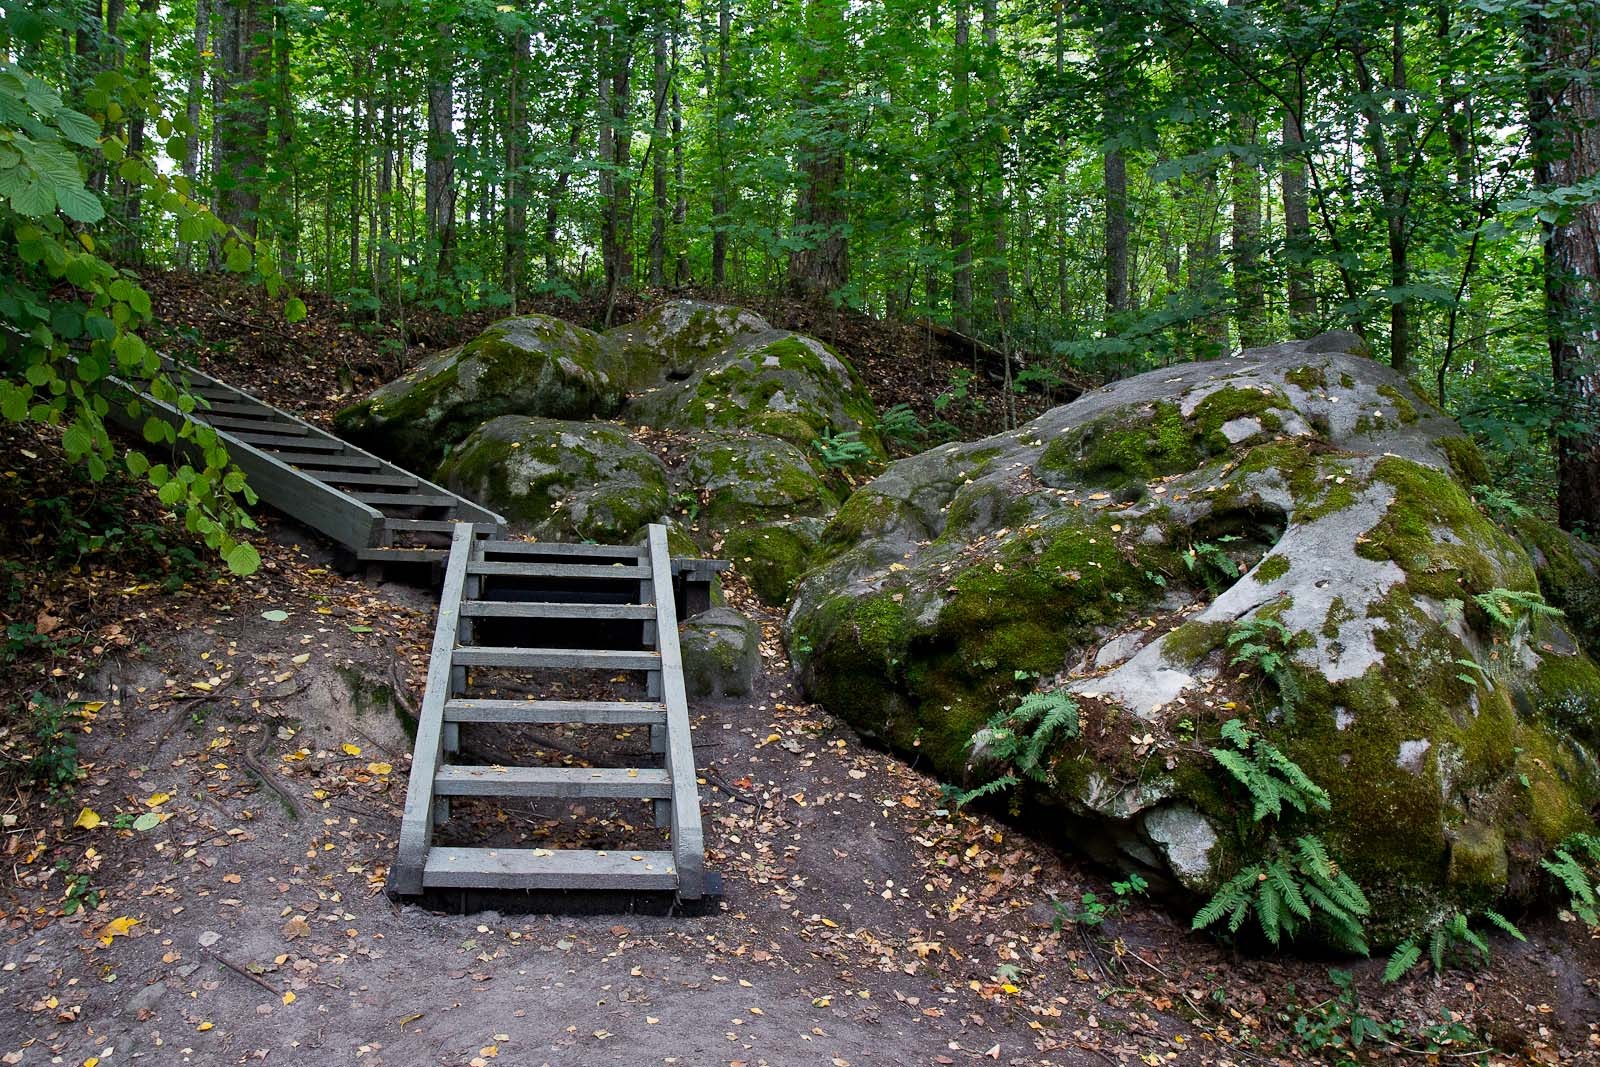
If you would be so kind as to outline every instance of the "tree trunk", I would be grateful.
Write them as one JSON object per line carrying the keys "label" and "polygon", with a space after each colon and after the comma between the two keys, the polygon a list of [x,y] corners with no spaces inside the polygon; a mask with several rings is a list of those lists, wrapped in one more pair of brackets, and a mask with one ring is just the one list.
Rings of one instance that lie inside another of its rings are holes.
{"label": "tree trunk", "polygon": [[1281,177],[1285,243],[1287,301],[1291,335],[1298,337],[1310,327],[1317,314],[1312,272],[1309,265],[1310,245],[1309,206],[1303,130],[1305,95],[1302,87],[1296,91],[1289,106],[1284,109],[1282,134],[1284,154]]}
{"label": "tree trunk", "polygon": [[711,264],[711,286],[719,291],[726,287],[726,265],[729,235],[729,212],[731,208],[731,178],[725,127],[727,117],[724,107],[728,97],[728,76],[731,41],[731,0],[718,0],[718,52],[715,83],[713,90],[713,146],[715,165],[711,203],[713,234]]}
{"label": "tree trunk", "polygon": [[988,191],[985,208],[988,225],[993,228],[992,245],[993,260],[989,273],[993,313],[1003,333],[1011,320],[1012,300],[1008,240],[1008,215],[1006,210],[1004,157],[1008,138],[1008,124],[1002,110],[1000,51],[998,31],[997,0],[983,0],[984,75],[987,88],[985,103],[985,121],[991,148],[986,162],[990,170],[986,183]]}
{"label": "tree trunk", "polygon": [[664,22],[655,28],[652,44],[653,66],[653,123],[650,147],[652,170],[652,204],[651,231],[648,252],[648,283],[656,288],[665,284],[666,225],[670,207],[667,179],[669,73],[667,27]]}
{"label": "tree trunk", "polygon": [[[1592,535],[1600,532],[1600,352],[1600,203],[1589,200],[1541,214],[1546,322],[1553,372],[1564,406],[1562,423],[1574,428],[1556,437],[1559,523],[1563,528]],[[1529,55],[1530,113],[1535,180],[1543,192],[1568,188],[1600,178],[1600,85],[1592,78],[1598,10],[1591,1],[1548,18],[1541,7],[1528,16],[1525,28]]]}
{"label": "tree trunk", "polygon": [[455,155],[452,24],[449,20],[442,20],[434,26],[433,48],[429,58],[427,92],[427,118],[428,136],[426,152],[424,211],[429,242],[437,251],[436,274],[441,284],[452,270],[456,243],[455,204]]}
{"label": "tree trunk", "polygon": [[800,109],[806,125],[796,152],[802,180],[796,196],[792,233],[801,245],[789,258],[789,286],[792,293],[806,299],[822,299],[848,282],[848,242],[845,233],[847,218],[841,194],[845,183],[845,163],[841,143],[847,134],[837,116],[836,99],[830,86],[836,83],[835,52],[843,38],[844,22],[839,0],[806,0],[802,48],[804,56],[800,77]]}
{"label": "tree trunk", "polygon": [[296,134],[296,112],[291,75],[292,57],[292,39],[287,4],[280,2],[274,8],[275,28],[273,43],[276,64],[274,93],[277,124],[276,153],[281,166],[287,171],[287,187],[279,231],[279,267],[285,278],[293,278],[298,272],[300,226],[298,205],[299,161],[294,145]]}
{"label": "tree trunk", "polygon": [[[952,277],[952,324],[957,333],[970,336],[972,332],[973,292],[971,233],[972,193],[967,157],[958,147],[950,162],[952,198],[949,238],[953,258]],[[955,105],[959,122],[955,134],[958,145],[971,137],[970,93],[971,89],[970,12],[967,0],[956,0],[954,14]]]}
{"label": "tree trunk", "polygon": [[256,240],[261,204],[268,106],[263,84],[267,80],[265,34],[257,5],[266,0],[227,0],[223,7],[224,25],[220,53],[223,70],[222,106],[213,118],[218,128],[217,172],[219,217],[251,240]]}
{"label": "tree trunk", "polygon": [[505,98],[506,110],[504,141],[505,174],[503,256],[503,284],[511,300],[511,310],[514,315],[518,304],[522,269],[525,258],[525,220],[526,190],[523,172],[523,146],[527,133],[521,79],[521,71],[527,60],[530,45],[530,34],[520,29],[512,34],[508,86]]}
{"label": "tree trunk", "polygon": [[1117,31],[1112,15],[1103,28],[1096,52],[1103,86],[1102,133],[1106,141],[1103,162],[1103,178],[1105,190],[1105,215],[1103,245],[1105,268],[1105,308],[1107,320],[1112,320],[1131,309],[1129,289],[1129,231],[1126,160],[1122,148],[1113,142],[1125,119],[1122,111],[1126,80],[1124,50],[1116,46],[1112,38]]}

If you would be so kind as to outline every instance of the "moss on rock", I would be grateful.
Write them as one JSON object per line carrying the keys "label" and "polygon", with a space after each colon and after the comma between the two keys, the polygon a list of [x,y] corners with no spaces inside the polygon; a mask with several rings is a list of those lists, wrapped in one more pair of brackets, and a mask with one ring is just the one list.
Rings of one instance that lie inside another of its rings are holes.
{"label": "moss on rock", "polygon": [[438,468],[435,478],[455,491],[483,502],[507,517],[515,528],[544,540],[592,540],[608,544],[632,541],[643,526],[659,519],[669,506],[666,471],[652,453],[632,440],[623,428],[608,423],[585,423],[504,415],[480,427]]}
{"label": "moss on rock", "polygon": [[784,523],[762,526],[736,527],[725,534],[723,553],[732,562],[734,571],[745,578],[759,597],[769,605],[781,605],[786,602],[796,581],[808,568],[817,543],[817,530],[806,523]]}
{"label": "moss on rock", "polygon": [[496,322],[472,341],[437,355],[337,414],[334,423],[343,436],[395,461],[421,470],[433,466],[449,447],[488,419],[508,413],[567,419],[614,415],[624,396],[622,382],[613,376],[615,357],[611,344],[599,335],[548,315],[527,315]]}

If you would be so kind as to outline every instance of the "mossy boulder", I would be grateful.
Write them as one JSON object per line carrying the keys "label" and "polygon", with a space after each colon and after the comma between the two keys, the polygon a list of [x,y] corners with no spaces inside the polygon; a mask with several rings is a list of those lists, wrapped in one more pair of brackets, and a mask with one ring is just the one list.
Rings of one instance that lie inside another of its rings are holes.
{"label": "mossy boulder", "polygon": [[660,386],[671,380],[682,380],[726,351],[735,340],[745,335],[771,331],[771,325],[759,315],[742,307],[682,299],[663,302],[638,320],[609,330],[606,335],[616,348],[630,388],[638,389]]}
{"label": "mossy boulder", "polygon": [[751,433],[711,432],[691,436],[688,456],[676,473],[676,491],[698,496],[697,523],[707,530],[725,530],[743,525],[783,520],[799,516],[831,515],[839,506],[836,498],[799,447],[779,438]]}
{"label": "mossy boulder", "polygon": [[616,414],[626,394],[622,360],[611,340],[553,317],[534,314],[501,320],[466,344],[443,351],[335,416],[335,425],[345,438],[413,469],[427,469],[439,461],[447,449],[489,419],[509,413],[571,420]]}
{"label": "mossy boulder", "polygon": [[544,540],[587,540],[617,544],[633,541],[642,527],[661,518],[668,508],[667,472],[653,454],[633,440],[622,427],[602,422],[578,422],[509,415],[491,420],[472,433],[438,469],[435,479],[457,492],[488,505],[508,518],[513,528]]}
{"label": "mossy boulder", "polygon": [[[1284,816],[1277,836],[1317,834],[1371,899],[1370,939],[1391,944],[1453,909],[1472,910],[1533,893],[1539,858],[1565,834],[1588,827],[1600,794],[1600,673],[1562,620],[1517,605],[1541,591],[1540,572],[1521,542],[1476,506],[1468,490],[1475,451],[1459,429],[1391,370],[1359,354],[1346,334],[1157,371],[1099,389],[1012,432],[900,460],[850,498],[830,523],[787,612],[786,637],[808,694],[832,711],[950,780],[975,784],[973,738],[1031,691],[1065,691],[1078,705],[1078,722],[1061,729],[1017,798],[1023,811],[1109,861],[1203,895],[1260,853],[1267,828],[1253,822],[1249,798],[1212,755],[1225,721],[1239,717],[1297,763],[1330,794],[1331,810]],[[1276,681],[1238,658],[1244,634],[1286,658]],[[1563,558],[1571,543],[1546,528],[1545,558]],[[1586,567],[1563,570],[1579,586]]]}
{"label": "mossy boulder", "polygon": [[731,608],[714,607],[687,620],[680,628],[680,642],[686,691],[690,699],[705,698],[719,699],[746,696],[752,691],[760,662],[759,646],[760,630],[753,621]]}
{"label": "mossy boulder", "polygon": [[736,527],[725,533],[721,552],[732,564],[734,572],[745,578],[758,597],[766,603],[781,606],[786,602],[797,580],[807,570],[819,543],[822,521],[817,519],[799,519],[771,524]]}
{"label": "mossy boulder", "polygon": [[857,371],[831,347],[811,337],[784,331],[770,330],[742,336],[684,380],[669,382],[632,400],[623,416],[629,421],[667,430],[749,431],[780,438],[808,450],[814,440],[852,432],[880,459],[884,453],[876,429],[876,414]]}

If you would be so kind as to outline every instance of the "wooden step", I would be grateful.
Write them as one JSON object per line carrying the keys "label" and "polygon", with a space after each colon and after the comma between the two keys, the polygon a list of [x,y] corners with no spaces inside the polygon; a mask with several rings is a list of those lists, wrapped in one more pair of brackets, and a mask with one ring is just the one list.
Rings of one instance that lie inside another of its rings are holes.
{"label": "wooden step", "polygon": [[[290,431],[267,433],[227,429],[229,435],[243,442],[257,446],[267,451],[278,449],[291,449],[297,451],[316,451],[334,453],[344,452],[348,446],[344,442],[336,439],[307,435],[302,428],[300,437]],[[278,425],[274,424],[273,429],[277,431]]]}
{"label": "wooden step", "polygon": [[489,600],[485,601],[463,601],[460,613],[465,616],[503,618],[546,618],[607,620],[628,619],[647,620],[655,618],[654,604],[605,604],[507,601]]}
{"label": "wooden step", "polygon": [[443,519],[421,519],[389,517],[384,520],[385,529],[396,532],[437,533],[452,533],[459,520]]}
{"label": "wooden step", "polygon": [[355,499],[375,506],[386,505],[414,507],[443,507],[455,505],[458,501],[457,497],[422,493],[413,494],[372,492],[355,492],[348,494]]}
{"label": "wooden step", "polygon": [[364,486],[409,488],[420,484],[419,478],[410,475],[375,473],[364,471],[322,471],[308,469],[304,472],[327,484]]}
{"label": "wooden step", "polygon": [[612,546],[582,543],[554,542],[522,542],[493,540],[484,542],[481,548],[484,555],[526,555],[595,557],[636,560],[641,558],[641,550],[636,546]]}
{"label": "wooden step", "polygon": [[271,408],[259,403],[219,400],[209,402],[209,406],[196,412],[204,416],[213,413],[221,415],[241,415],[261,419],[272,419],[278,414]]}
{"label": "wooden step", "polygon": [[579,798],[584,797],[666,799],[672,796],[672,783],[666,770],[650,768],[503,767],[495,766],[448,765],[437,769],[434,782],[435,794],[444,796],[541,797]]}
{"label": "wooden step", "polygon": [[615,670],[651,670],[660,667],[660,653],[652,651],[591,650],[551,648],[484,647],[466,646],[457,648],[452,655],[452,664],[460,666],[596,669]]}
{"label": "wooden step", "polygon": [[279,452],[276,457],[282,462],[305,469],[310,473],[316,473],[316,468],[341,469],[378,470],[382,467],[381,461],[369,456],[358,454],[329,453],[325,454],[289,452]]}
{"label": "wooden step", "polygon": [[650,568],[640,565],[598,565],[485,561],[475,561],[468,564],[468,574],[520,577],[615,579],[641,579],[650,577]]}
{"label": "wooden step", "polygon": [[675,890],[678,886],[671,852],[616,850],[612,851],[437,847],[430,849],[423,874],[423,886],[431,888]]}
{"label": "wooden step", "polygon": [[225,430],[239,429],[248,432],[267,432],[280,437],[300,438],[308,435],[308,429],[295,423],[283,421],[271,421],[265,418],[251,418],[235,415],[215,415],[197,410],[193,416]]}
{"label": "wooden step", "polygon": [[616,725],[659,725],[665,723],[665,704],[658,702],[624,701],[603,702],[592,701],[474,699],[451,699],[444,704],[444,720],[448,722],[557,725],[561,724]]}
{"label": "wooden step", "polygon": [[447,558],[448,550],[441,548],[390,547],[373,547],[361,549],[356,552],[356,558],[363,562],[392,563],[429,563],[442,561]]}

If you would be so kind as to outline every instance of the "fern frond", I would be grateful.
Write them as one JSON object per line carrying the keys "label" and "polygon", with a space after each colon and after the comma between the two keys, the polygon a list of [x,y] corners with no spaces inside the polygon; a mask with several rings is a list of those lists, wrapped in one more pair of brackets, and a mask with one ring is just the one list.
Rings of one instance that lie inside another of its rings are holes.
{"label": "fern frond", "polygon": [[1321,839],[1313,835],[1305,835],[1298,838],[1296,843],[1299,857],[1303,866],[1318,878],[1331,881],[1335,878],[1332,862]]}
{"label": "fern frond", "polygon": [[1248,752],[1255,735],[1244,726],[1241,720],[1235,718],[1227,721],[1221,728],[1220,733],[1223,738],[1232,742],[1240,749]]}
{"label": "fern frond", "polygon": [[1210,925],[1234,909],[1241,900],[1248,904],[1247,888],[1255,881],[1258,870],[1252,867],[1241,872],[1222,885],[1209,901],[1203,906],[1193,919],[1191,929],[1198,930]]}
{"label": "fern frond", "polygon": [[1277,885],[1270,879],[1260,883],[1256,898],[1255,905],[1258,922],[1263,932],[1274,946],[1280,945],[1283,914],[1283,905]]}
{"label": "fern frond", "polygon": [[1442,973],[1444,957],[1447,944],[1445,926],[1442,924],[1433,928],[1429,942],[1429,955],[1435,973]]}
{"label": "fern frond", "polygon": [[1311,919],[1312,913],[1292,872],[1281,860],[1276,860],[1267,866],[1268,882],[1276,888],[1284,903],[1293,913],[1306,920]]}
{"label": "fern frond", "polygon": [[1491,909],[1484,909],[1480,914],[1493,925],[1509,935],[1520,941],[1526,941],[1525,935],[1513,924],[1501,914]]}
{"label": "fern frond", "polygon": [[1414,940],[1407,940],[1396,947],[1389,958],[1382,977],[1383,983],[1393,983],[1410,971],[1422,957],[1421,949]]}
{"label": "fern frond", "polygon": [[964,807],[976,800],[999,793],[1005,789],[1018,785],[1019,781],[1015,775],[1008,774],[964,792],[959,793],[952,798],[952,802],[956,808]]}

